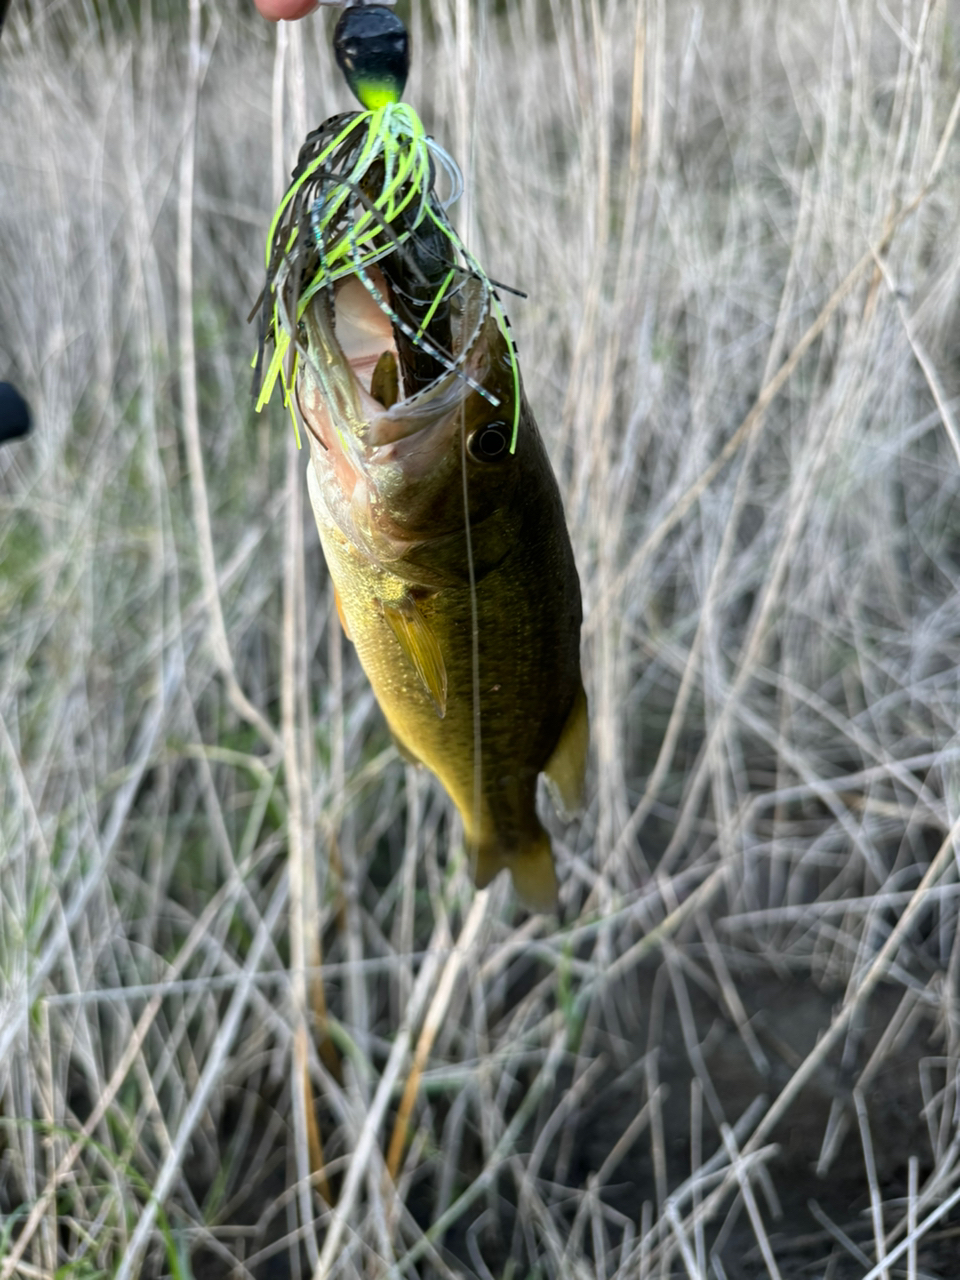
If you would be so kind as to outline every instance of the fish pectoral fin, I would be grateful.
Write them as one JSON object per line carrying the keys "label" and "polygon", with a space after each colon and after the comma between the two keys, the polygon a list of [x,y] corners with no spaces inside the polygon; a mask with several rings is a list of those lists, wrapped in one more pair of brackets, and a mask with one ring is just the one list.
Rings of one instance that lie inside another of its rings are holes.
{"label": "fish pectoral fin", "polygon": [[553,803],[561,817],[568,820],[583,808],[589,736],[588,710],[586,696],[581,683],[556,746],[543,771]]}
{"label": "fish pectoral fin", "polygon": [[495,844],[481,845],[477,852],[474,871],[475,882],[478,888],[485,888],[502,869],[509,869],[517,896],[528,909],[535,912],[549,912],[556,908],[558,899],[557,882],[550,840],[546,832],[541,829],[531,840],[516,850],[505,851]]}
{"label": "fish pectoral fin", "polygon": [[447,674],[443,655],[436,637],[421,612],[415,599],[409,596],[397,603],[380,602],[386,620],[434,703],[438,716],[442,719],[445,715],[447,694]]}
{"label": "fish pectoral fin", "polygon": [[348,640],[352,640],[352,638],[345,616],[338,589],[334,583],[334,598],[337,614],[344,634]]}

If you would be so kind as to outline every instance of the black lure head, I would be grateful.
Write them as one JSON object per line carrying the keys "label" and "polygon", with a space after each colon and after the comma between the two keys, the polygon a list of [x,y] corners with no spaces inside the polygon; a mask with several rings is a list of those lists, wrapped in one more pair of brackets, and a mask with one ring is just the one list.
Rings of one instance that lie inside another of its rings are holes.
{"label": "black lure head", "polygon": [[337,23],[333,40],[335,56],[351,90],[366,109],[371,110],[399,101],[406,83],[410,65],[409,38],[403,22],[389,9],[380,5],[360,5],[346,9]]}

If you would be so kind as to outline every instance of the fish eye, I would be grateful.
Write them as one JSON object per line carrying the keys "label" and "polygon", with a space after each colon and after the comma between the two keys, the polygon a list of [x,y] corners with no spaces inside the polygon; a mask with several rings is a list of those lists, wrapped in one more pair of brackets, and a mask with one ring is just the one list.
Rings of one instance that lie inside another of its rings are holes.
{"label": "fish eye", "polygon": [[489,462],[498,460],[506,454],[509,444],[509,433],[506,423],[498,420],[480,427],[471,434],[467,442],[467,450],[476,461]]}

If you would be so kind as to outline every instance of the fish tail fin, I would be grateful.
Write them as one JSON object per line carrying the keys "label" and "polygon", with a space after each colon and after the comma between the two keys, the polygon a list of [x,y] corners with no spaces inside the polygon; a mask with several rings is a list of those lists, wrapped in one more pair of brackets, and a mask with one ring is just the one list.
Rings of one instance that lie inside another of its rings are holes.
{"label": "fish tail fin", "polygon": [[516,849],[505,850],[495,843],[481,845],[476,855],[475,882],[479,888],[485,888],[504,867],[510,871],[516,893],[525,906],[533,911],[546,912],[554,910],[557,904],[557,884],[550,838],[541,827],[530,839]]}

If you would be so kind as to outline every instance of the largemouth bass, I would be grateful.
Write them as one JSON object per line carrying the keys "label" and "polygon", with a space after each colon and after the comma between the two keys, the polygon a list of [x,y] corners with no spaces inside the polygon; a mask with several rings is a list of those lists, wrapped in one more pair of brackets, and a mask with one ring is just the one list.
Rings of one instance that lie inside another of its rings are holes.
{"label": "largemouth bass", "polygon": [[489,281],[475,270],[452,267],[435,202],[431,217],[419,232],[409,212],[386,230],[388,252],[355,273],[343,269],[302,308],[297,334],[296,406],[309,441],[308,490],[345,633],[352,640],[400,751],[436,774],[460,813],[478,887],[507,867],[519,897],[534,910],[554,907],[558,893],[550,840],[536,812],[537,778],[543,772],[560,812],[570,813],[581,805],[588,736],[586,700],[580,674],[581,592],[557,483],[524,393],[508,329]]}

